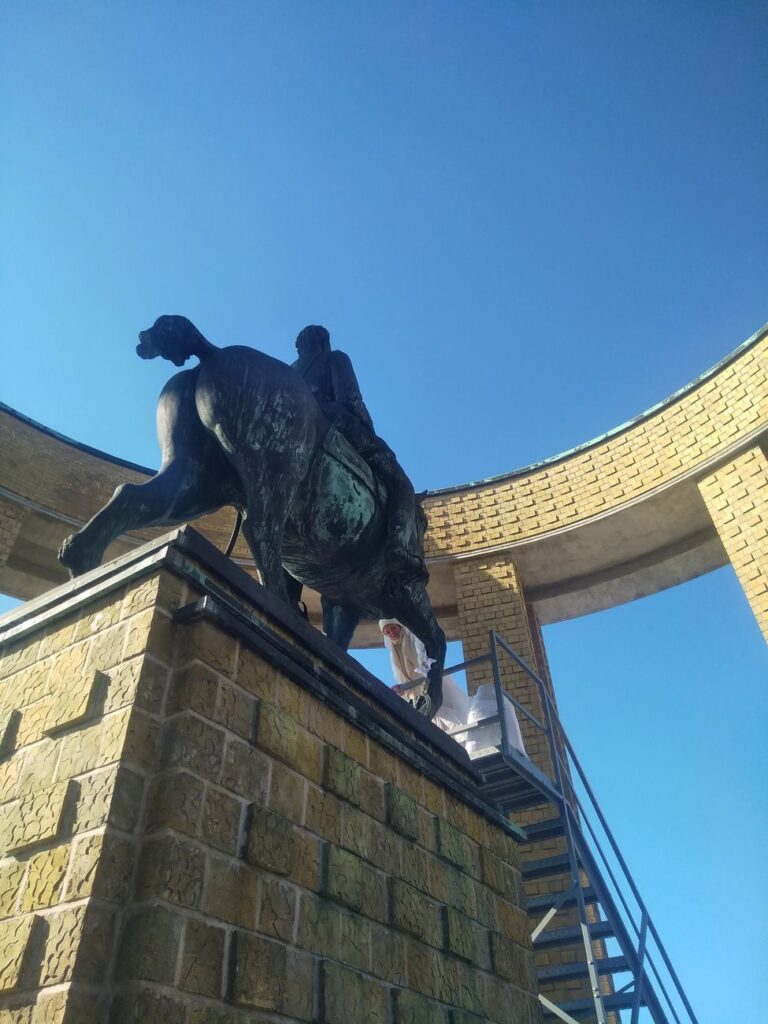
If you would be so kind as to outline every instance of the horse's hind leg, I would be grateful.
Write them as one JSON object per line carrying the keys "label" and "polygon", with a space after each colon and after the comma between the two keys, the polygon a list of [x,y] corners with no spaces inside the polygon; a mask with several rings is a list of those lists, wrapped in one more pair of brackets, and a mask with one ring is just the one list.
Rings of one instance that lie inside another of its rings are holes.
{"label": "horse's hind leg", "polygon": [[107,547],[124,532],[154,526],[172,526],[194,519],[221,506],[231,499],[223,496],[223,489],[215,474],[205,473],[196,463],[180,458],[173,461],[147,482],[138,485],[129,483],[119,485],[109,502],[82,529],[64,540],[58,556],[73,576],[80,575],[99,564]]}
{"label": "horse's hind leg", "polygon": [[395,618],[410,630],[424,644],[427,655],[433,662],[427,677],[426,693],[420,698],[416,706],[419,711],[431,720],[442,705],[442,676],[446,653],[446,642],[445,635],[436,618],[423,583],[415,582],[402,588],[388,607],[392,609],[391,617]]}
{"label": "horse's hind leg", "polygon": [[358,610],[350,606],[341,604],[321,595],[321,601],[323,616],[323,630],[327,637],[333,641],[345,651],[349,648],[355,629],[360,619],[360,614]]}
{"label": "horse's hind leg", "polygon": [[285,573],[282,566],[282,545],[285,525],[295,492],[295,485],[286,474],[268,473],[261,464],[256,463],[244,468],[239,467],[246,489],[246,511],[242,526],[244,535],[253,556],[256,567],[260,573],[263,585],[294,608],[295,604],[291,599]]}

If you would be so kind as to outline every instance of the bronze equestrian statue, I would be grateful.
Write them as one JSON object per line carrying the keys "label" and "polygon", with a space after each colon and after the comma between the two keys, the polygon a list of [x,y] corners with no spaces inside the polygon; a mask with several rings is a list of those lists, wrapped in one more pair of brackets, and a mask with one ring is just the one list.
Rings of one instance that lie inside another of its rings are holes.
{"label": "bronze equestrian statue", "polygon": [[175,374],[164,387],[157,406],[157,430],[163,458],[160,471],[143,485],[121,484],[107,505],[62,544],[59,558],[74,577],[99,565],[106,547],[125,531],[186,523],[229,504],[243,513],[243,531],[264,586],[295,606],[303,584],[321,593],[324,633],[346,650],[360,618],[395,618],[423,641],[429,658],[434,659],[418,709],[431,719],[440,707],[446,643],[427,596],[422,544],[427,519],[392,451],[376,436],[347,356],[331,350],[326,330],[311,326],[297,337],[298,360],[294,367],[245,346],[216,348],[183,316],[162,316],[140,336],[137,352],[145,360],[161,356],[181,367],[191,355],[199,357],[198,367]]}

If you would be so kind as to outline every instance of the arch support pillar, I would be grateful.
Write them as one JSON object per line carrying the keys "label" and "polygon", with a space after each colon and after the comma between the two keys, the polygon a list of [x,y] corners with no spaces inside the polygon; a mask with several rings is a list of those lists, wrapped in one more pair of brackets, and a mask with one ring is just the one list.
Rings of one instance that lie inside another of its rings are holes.
{"label": "arch support pillar", "polygon": [[757,445],[701,481],[699,488],[727,554],[740,582],[764,637],[768,643],[768,457],[762,447]]}

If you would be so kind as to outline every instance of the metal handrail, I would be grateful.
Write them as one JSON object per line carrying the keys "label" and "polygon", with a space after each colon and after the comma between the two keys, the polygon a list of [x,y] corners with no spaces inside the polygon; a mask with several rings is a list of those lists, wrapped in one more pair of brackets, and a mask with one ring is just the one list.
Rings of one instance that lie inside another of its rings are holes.
{"label": "metal handrail", "polygon": [[[638,970],[634,1003],[632,1010],[632,1024],[636,1024],[642,992],[646,963],[650,966],[673,1016],[679,1023],[679,1018],[654,961],[647,948],[647,935],[651,935],[692,1024],[698,1024],[697,1019],[627,864],[619,848],[560,719],[557,709],[545,683],[524,659],[492,629],[489,633],[491,662],[494,672],[494,681],[502,726],[502,753],[508,755],[510,750],[503,713],[501,677],[497,649],[498,645],[537,685],[542,703],[555,784],[565,808],[569,806],[576,819],[578,809],[583,817],[597,851],[605,864],[614,887],[639,941],[635,954],[638,959]],[[639,927],[623,895],[621,883],[616,879],[589,818],[588,809],[573,790],[575,807],[570,807],[563,779],[569,774],[568,761],[572,764],[587,796],[591,810],[595,813],[623,875],[641,912],[641,921]],[[578,882],[578,872],[569,813],[562,813],[571,874]],[[591,946],[586,934],[585,947],[598,1019],[603,1008],[596,977],[591,966]],[[581,919],[586,923],[586,913],[579,883],[577,894]],[[512,697],[514,704],[540,728],[540,724]]]}

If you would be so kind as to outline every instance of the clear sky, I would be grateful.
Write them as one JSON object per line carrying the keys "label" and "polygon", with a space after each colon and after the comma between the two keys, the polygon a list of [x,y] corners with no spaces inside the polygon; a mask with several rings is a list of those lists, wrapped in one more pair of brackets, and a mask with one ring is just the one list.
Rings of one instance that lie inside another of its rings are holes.
{"label": "clear sky", "polygon": [[[136,333],[163,312],[185,313],[217,344],[250,344],[288,360],[297,331],[308,322],[324,323],[353,360],[378,430],[394,447],[418,488],[444,486],[517,468],[597,436],[666,397],[722,358],[767,321],[768,7],[759,2],[435,0],[351,2],[146,0],[64,3],[28,1],[0,9],[0,400],[85,443],[149,466],[157,465],[153,403],[171,368],[135,358]],[[764,1017],[767,886],[759,871],[768,834],[765,796],[766,650],[733,573],[727,568],[686,586],[589,618],[547,627],[546,636],[563,715],[704,1023],[762,1024]]]}

